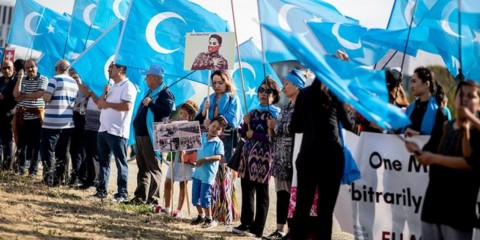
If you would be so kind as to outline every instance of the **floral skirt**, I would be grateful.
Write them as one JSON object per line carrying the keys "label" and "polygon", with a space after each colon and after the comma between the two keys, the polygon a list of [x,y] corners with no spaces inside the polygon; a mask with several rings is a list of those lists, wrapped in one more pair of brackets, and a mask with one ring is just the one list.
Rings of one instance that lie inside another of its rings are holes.
{"label": "floral skirt", "polygon": [[213,219],[225,224],[229,224],[233,222],[239,220],[240,212],[236,196],[234,184],[234,180],[232,176],[232,170],[227,167],[226,168],[226,164],[220,164],[219,169],[216,176],[215,182],[212,187],[212,213]]}

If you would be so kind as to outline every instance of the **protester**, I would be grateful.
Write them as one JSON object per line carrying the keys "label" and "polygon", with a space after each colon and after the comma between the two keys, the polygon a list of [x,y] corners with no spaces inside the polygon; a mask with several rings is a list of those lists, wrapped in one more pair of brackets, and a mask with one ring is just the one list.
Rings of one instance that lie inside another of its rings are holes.
{"label": "protester", "polygon": [[98,133],[100,126],[100,116],[101,112],[98,107],[97,104],[99,100],[98,96],[87,87],[86,85],[82,84],[80,88],[87,100],[87,103],[85,109],[85,119],[84,134],[83,136],[86,141],[84,141],[85,155],[84,164],[83,162],[84,167],[81,166],[81,169],[85,168],[85,178],[82,183],[80,187],[82,189],[87,189],[91,187],[98,186],[98,180],[99,166],[97,145],[98,137]]}
{"label": "protester", "polygon": [[160,205],[160,192],[162,172],[161,171],[162,157],[158,151],[154,151],[154,144],[153,122],[165,122],[170,116],[175,104],[175,98],[163,80],[164,72],[163,68],[158,65],[152,65],[146,72],[146,82],[149,89],[142,102],[137,112],[133,122],[137,150],[136,160],[138,168],[137,181],[137,185],[133,199],[128,203],[136,204],[140,204],[144,203],[156,205]]}
{"label": "protester", "polygon": [[[89,99],[88,97],[89,93],[85,90],[81,88],[85,88],[85,87],[76,70],[72,68],[69,71],[69,75],[75,80],[79,89],[77,93],[76,98],[73,109],[73,117],[74,127],[71,136],[70,148],[70,152],[72,167],[69,185],[71,187],[80,187],[86,179],[86,174],[85,151],[84,130],[85,132],[85,117],[86,109]],[[92,141],[89,138],[88,141]]]}
{"label": "protester", "polygon": [[78,90],[78,86],[75,80],[67,74],[70,66],[69,62],[65,60],[59,60],[55,66],[56,75],[49,80],[48,86],[43,96],[44,101],[46,102],[45,113],[42,129],[41,155],[44,163],[44,183],[51,187],[56,186],[66,181],[67,175],[68,147],[69,147],[72,131],[74,127],[73,116],[73,107]]}
{"label": "protester", "polygon": [[196,168],[193,174],[192,193],[192,204],[197,207],[198,217],[190,223],[193,225],[197,225],[203,223],[202,228],[210,228],[216,226],[217,222],[212,219],[211,211],[212,191],[212,187],[218,170],[219,162],[224,155],[223,143],[218,136],[227,123],[223,117],[219,116],[219,117],[214,118],[208,128],[208,132],[202,134],[202,149],[197,151],[197,155]]}
{"label": "protester", "polygon": [[217,174],[212,195],[213,200],[213,217],[220,222],[225,223],[229,223],[237,219],[239,214],[236,198],[233,171],[226,167],[226,163],[230,160],[236,143],[235,136],[237,133],[237,129],[242,119],[242,112],[239,98],[236,94],[236,89],[232,78],[226,70],[215,70],[211,76],[212,85],[215,92],[204,99],[200,106],[199,113],[195,119],[200,121],[207,129],[213,117],[222,116],[227,120],[227,125],[219,137],[223,141],[225,150],[225,155],[220,164],[219,170]]}
{"label": "protester", "polygon": [[12,153],[13,141],[12,122],[13,116],[16,103],[15,99],[13,95],[13,90],[15,86],[17,79],[15,73],[13,62],[9,60],[5,60],[2,65],[1,71],[2,73],[2,77],[0,77],[0,170],[10,170],[12,163]]}
{"label": "protester", "polygon": [[107,185],[109,180],[110,170],[110,157],[113,152],[117,168],[117,193],[114,194],[114,201],[119,202],[123,202],[127,201],[128,194],[127,187],[128,177],[127,150],[127,143],[130,132],[130,127],[133,110],[133,104],[135,101],[137,91],[136,87],[132,84],[126,76],[127,71],[127,67],[122,65],[112,63],[109,67],[110,76],[114,83],[111,88],[107,85],[97,104],[101,110],[100,119],[100,126],[98,136],[98,143],[97,147],[99,158],[99,171],[97,191],[94,196],[101,199],[108,198]]}
{"label": "protester", "polygon": [[[243,234],[258,237],[262,237],[269,206],[269,183],[272,164],[272,145],[269,138],[268,132],[267,119],[272,118],[277,119],[280,109],[272,104],[278,103],[280,99],[280,90],[277,84],[271,77],[267,76],[258,88],[258,97],[261,104],[244,116],[244,121],[240,129],[241,136],[247,140],[243,148],[242,154],[238,171],[239,177],[241,178],[242,198],[241,223],[238,227],[233,228],[233,233]],[[256,203],[253,202],[256,196]]]}
{"label": "protester", "polygon": [[457,111],[456,119],[452,121],[447,121],[439,128],[435,128],[429,140],[422,151],[415,142],[406,142],[406,147],[409,152],[414,153],[419,162],[429,166],[429,180],[424,199],[421,216],[422,224],[422,239],[445,239],[468,240],[472,239],[473,231],[477,217],[476,213],[477,197],[479,191],[480,183],[478,172],[480,165],[480,153],[478,147],[480,143],[480,132],[468,116],[472,116],[480,110],[480,86],[475,81],[463,81],[458,84],[455,96],[455,107]]}
{"label": "protester", "polygon": [[406,136],[423,135],[427,135],[431,134],[435,127],[441,128],[443,123],[447,118],[443,108],[437,101],[436,94],[441,91],[437,91],[438,84],[435,80],[433,72],[429,69],[424,67],[417,67],[414,71],[411,81],[411,90],[413,96],[417,97],[414,103],[412,103],[407,107],[406,113],[410,118],[412,124],[406,127],[407,128],[403,131]]}
{"label": "protester", "polygon": [[47,88],[48,83],[48,79],[38,72],[37,64],[35,60],[31,59],[25,62],[25,70],[26,76],[23,77],[19,74],[13,93],[16,100],[18,102],[14,119],[14,133],[17,147],[19,151],[18,162],[18,171],[20,175],[26,174],[27,168],[31,177],[38,174],[38,166],[40,145],[45,103],[43,97],[44,93]]}
{"label": "protester", "polygon": [[[172,214],[173,217],[183,217],[182,209],[185,201],[185,197],[187,193],[188,182],[192,180],[192,175],[194,168],[194,162],[186,162],[186,155],[191,155],[193,158],[196,154],[196,151],[195,150],[191,151],[172,152],[171,164],[168,168],[164,187],[165,207],[161,211],[169,215]],[[192,121],[196,115],[198,111],[198,106],[194,101],[188,100],[184,103],[183,103],[180,109],[180,115],[178,120],[183,121]],[[179,182],[180,188],[179,197],[177,207],[173,212],[170,211],[171,197],[171,193],[174,186],[171,181],[175,182]],[[173,169],[173,175],[171,174]]]}
{"label": "protester", "polygon": [[298,183],[295,213],[292,220],[291,233],[293,239],[305,239],[308,232],[308,222],[315,192],[318,188],[318,199],[317,206],[318,224],[314,227],[315,239],[331,239],[332,229],[332,216],[342,177],[345,159],[341,140],[339,136],[339,120],[345,129],[351,129],[353,123],[343,105],[317,78],[310,86],[306,88],[298,95],[291,123],[292,132],[303,133],[303,138],[296,162],[297,176]]}
{"label": "protester", "polygon": [[267,237],[263,237],[270,240],[281,239],[286,236],[285,226],[287,223],[287,217],[290,198],[290,192],[292,184],[293,166],[293,133],[290,127],[291,118],[294,108],[296,99],[301,90],[305,87],[306,77],[303,72],[297,69],[293,69],[288,72],[283,81],[283,92],[290,101],[280,112],[276,120],[272,118],[267,120],[268,124],[269,135],[273,144],[273,160],[272,175],[275,179],[275,190],[277,194],[276,207],[276,217],[277,229]]}
{"label": "protester", "polygon": [[192,65],[191,70],[228,70],[228,62],[219,52],[219,50],[222,45],[222,37],[217,34],[212,34],[209,38],[208,52],[203,52],[197,55]]}
{"label": "protester", "polygon": [[[393,68],[385,70],[386,76],[386,84],[388,92],[389,102],[390,103],[401,108],[403,111],[408,107],[409,103],[404,89],[402,84],[403,76],[399,69]],[[367,120],[362,116],[356,112],[356,122],[358,125],[358,134],[364,131],[369,132],[373,132],[380,133],[384,132],[389,133],[395,133],[395,130],[387,130],[383,129],[374,123]]]}

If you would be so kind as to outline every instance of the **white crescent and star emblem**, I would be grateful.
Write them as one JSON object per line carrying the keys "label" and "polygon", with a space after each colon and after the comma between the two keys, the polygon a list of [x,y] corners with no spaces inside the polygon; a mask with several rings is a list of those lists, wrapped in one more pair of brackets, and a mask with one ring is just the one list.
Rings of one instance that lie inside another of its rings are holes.
{"label": "white crescent and star emblem", "polygon": [[[299,8],[298,7],[290,4],[285,4],[279,9],[278,18],[278,22],[280,27],[284,30],[288,32],[292,32],[292,30],[289,24],[288,25],[288,20],[287,16],[289,11],[295,8]],[[298,34],[305,34],[309,32],[307,31],[303,32]]]}
{"label": "white crescent and star emblem", "polygon": [[156,29],[159,24],[163,21],[169,18],[175,18],[180,20],[186,24],[186,22],[181,16],[176,13],[172,12],[164,12],[156,15],[152,17],[148,24],[147,24],[145,36],[148,44],[149,44],[152,49],[159,53],[166,54],[170,54],[180,49],[181,48],[171,49],[167,49],[161,46],[158,42],[156,38]]}
{"label": "white crescent and star emblem", "polygon": [[42,15],[37,12],[33,12],[29,14],[25,17],[24,26],[24,27],[27,33],[29,33],[31,35],[35,36],[42,35],[36,32],[37,31],[32,30],[31,25],[31,21],[36,17],[40,17],[40,19]]}
{"label": "white crescent and star emblem", "polygon": [[335,36],[339,43],[340,44],[344,47],[351,50],[355,50],[361,48],[362,46],[362,44],[360,42],[360,40],[356,43],[349,41],[343,38],[339,35],[339,29],[340,23],[335,23],[332,27],[332,34]]}
{"label": "white crescent and star emblem", "polygon": [[99,27],[92,24],[91,17],[90,17],[92,10],[96,9],[97,7],[97,5],[95,4],[90,4],[84,9],[83,16],[83,20],[87,26],[90,26],[95,29],[98,29]]}
{"label": "white crescent and star emblem", "polygon": [[116,17],[122,20],[125,20],[125,16],[121,14],[119,7],[120,9],[120,5],[122,2],[122,0],[114,0],[114,2],[112,6],[113,11]]}
{"label": "white crescent and star emblem", "polygon": [[416,0],[409,0],[405,8],[404,15],[405,19],[407,23],[412,23],[412,27],[415,27],[416,25],[412,20],[411,22],[412,18],[413,14],[416,3]]}
{"label": "white crescent and star emblem", "polygon": [[[242,69],[248,69],[253,75],[253,79],[256,79],[256,73],[253,67],[253,66],[246,62],[241,61],[243,62],[241,62],[242,65]],[[235,62],[234,67],[234,71],[233,69],[232,76],[239,68],[239,63],[237,62]]]}
{"label": "white crescent and star emblem", "polygon": [[451,28],[448,20],[453,11],[458,8],[455,7],[457,3],[456,1],[450,1],[450,2],[446,4],[442,12],[441,18],[442,16],[441,25],[442,29],[448,34],[455,37],[461,37],[458,33],[454,32]]}

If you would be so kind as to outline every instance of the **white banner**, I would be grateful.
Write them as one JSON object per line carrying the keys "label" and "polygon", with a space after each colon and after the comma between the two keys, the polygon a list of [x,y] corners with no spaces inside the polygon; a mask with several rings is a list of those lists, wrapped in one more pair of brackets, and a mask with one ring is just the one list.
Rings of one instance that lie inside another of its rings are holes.
{"label": "white banner", "polygon": [[[354,182],[351,187],[351,193],[354,226],[353,231],[356,239],[361,240],[392,239],[420,239],[421,233],[421,227],[420,216],[423,197],[428,181],[428,168],[423,166],[416,161],[415,157],[407,152],[404,143],[398,136],[390,134],[362,133],[354,155],[362,175],[361,179]],[[418,136],[410,139],[418,143],[421,148],[428,140],[430,136]]]}

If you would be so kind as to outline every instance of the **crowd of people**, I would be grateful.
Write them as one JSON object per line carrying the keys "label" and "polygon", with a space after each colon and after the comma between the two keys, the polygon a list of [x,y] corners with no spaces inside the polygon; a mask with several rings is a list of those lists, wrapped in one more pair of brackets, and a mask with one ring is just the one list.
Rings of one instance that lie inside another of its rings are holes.
{"label": "crowd of people", "polygon": [[[480,143],[480,88],[478,83],[470,80],[460,82],[455,94],[455,116],[454,120],[446,104],[446,97],[432,70],[424,67],[415,68],[410,86],[414,102],[409,103],[402,85],[403,78],[400,71],[393,69],[386,70],[386,85],[389,92],[389,102],[405,110],[412,123],[403,129],[383,129],[365,119],[333,95],[324,84],[307,70],[293,69],[283,77],[283,89],[268,75],[259,85],[257,91],[259,105],[244,115],[231,75],[225,70],[216,70],[209,76],[214,92],[199,105],[189,100],[181,105],[179,121],[199,121],[202,127],[202,148],[195,151],[180,151],[168,154],[154,150],[154,122],[167,122],[173,114],[175,97],[163,81],[164,69],[154,64],[145,72],[148,91],[144,96],[137,96],[137,90],[126,76],[127,66],[111,63],[109,70],[113,84],[107,85],[99,97],[83,83],[80,76],[64,59],[55,64],[56,75],[49,80],[38,72],[35,60],[10,62],[6,59],[3,63],[0,81],[0,130],[1,168],[22,175],[37,176],[40,161],[43,166],[42,182],[50,187],[65,185],[81,189],[96,188],[94,198],[107,199],[111,157],[113,156],[117,167],[117,191],[113,196],[113,201],[126,204],[147,204],[159,207],[159,212],[181,217],[186,197],[196,208],[199,214],[190,224],[210,228],[220,223],[229,224],[239,220],[240,224],[232,229],[234,233],[267,239],[330,239],[332,234],[332,216],[344,171],[345,157],[341,129],[404,134],[407,150],[413,153],[419,162],[430,167],[430,180],[426,191],[422,214],[422,239],[470,239],[477,220],[476,202],[480,184],[478,173],[480,162],[478,147]],[[136,163],[138,167],[137,183],[133,198],[128,199],[128,177],[127,144],[132,124],[134,132],[137,152]],[[271,176],[275,180],[277,229],[264,237],[264,232],[270,200],[269,187]],[[432,135],[423,149],[407,139],[416,135]],[[180,193],[176,209],[171,203],[173,182],[180,182]],[[296,133],[302,133],[303,137],[297,159],[292,158]],[[162,161],[170,161],[163,192],[165,199],[162,203]],[[238,206],[237,193],[234,183],[238,176],[241,184],[241,206]],[[280,101],[282,92],[289,102],[281,108],[274,105]],[[226,166],[229,161],[238,161],[238,169],[233,170]],[[142,98],[137,113],[133,113],[135,98]],[[191,196],[186,187],[192,181]],[[15,154],[12,149],[13,141],[18,149]],[[242,151],[237,160],[234,151]],[[242,137],[246,143],[237,144]],[[297,184],[292,186],[294,176]]]}

